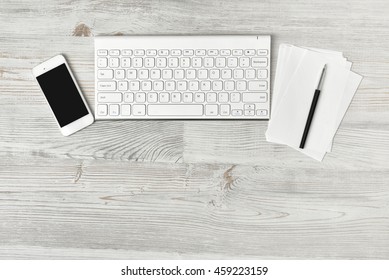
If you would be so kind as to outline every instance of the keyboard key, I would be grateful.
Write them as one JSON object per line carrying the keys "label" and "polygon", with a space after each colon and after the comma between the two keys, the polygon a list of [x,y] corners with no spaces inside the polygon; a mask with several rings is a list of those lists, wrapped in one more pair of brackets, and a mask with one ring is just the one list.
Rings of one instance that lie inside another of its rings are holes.
{"label": "keyboard key", "polygon": [[181,93],[177,92],[173,92],[171,95],[171,99],[173,103],[180,103],[181,101]]}
{"label": "keyboard key", "polygon": [[186,68],[190,67],[190,58],[186,57],[182,57],[181,59],[180,57],[180,67],[185,68]]}
{"label": "keyboard key", "polygon": [[104,104],[100,104],[99,106],[98,104],[97,112],[99,116],[106,116],[108,112],[108,106]]}
{"label": "keyboard key", "polygon": [[173,75],[173,71],[170,69],[163,69],[162,72],[162,78],[165,79],[172,79]]}
{"label": "keyboard key", "polygon": [[201,92],[196,92],[198,93],[195,93],[194,97],[194,101],[197,103],[203,103],[205,100],[205,94]]}
{"label": "keyboard key", "polygon": [[194,54],[194,50],[189,49],[185,49],[183,52],[183,55],[186,56],[193,56]]}
{"label": "keyboard key", "polygon": [[218,96],[219,97],[218,99],[220,103],[225,103],[229,101],[229,94],[226,92],[220,92]]}
{"label": "keyboard key", "polygon": [[202,91],[209,91],[211,89],[211,85],[210,81],[203,81],[200,83],[200,87]]}
{"label": "keyboard key", "polygon": [[244,109],[247,110],[254,110],[255,109],[255,105],[253,104],[244,104]]}
{"label": "keyboard key", "polygon": [[104,56],[108,55],[108,50],[104,49],[101,49],[97,50],[97,55],[100,56]]}
{"label": "keyboard key", "polygon": [[230,105],[226,104],[222,104],[221,106],[220,104],[220,115],[223,116],[229,116],[230,114]]}
{"label": "keyboard key", "polygon": [[268,76],[268,71],[265,69],[262,69],[258,70],[258,78],[262,79],[266,79]]}
{"label": "keyboard key", "polygon": [[131,81],[129,84],[129,86],[130,90],[134,91],[138,91],[140,89],[140,85],[139,81]]}
{"label": "keyboard key", "polygon": [[175,49],[171,50],[171,55],[174,56],[180,56],[182,53],[182,51],[178,49]]}
{"label": "keyboard key", "polygon": [[127,78],[130,79],[136,79],[137,77],[137,71],[133,69],[131,69],[127,71]]}
{"label": "keyboard key", "polygon": [[216,49],[212,49],[208,50],[207,54],[210,56],[214,56],[218,55],[218,50]]}
{"label": "keyboard key", "polygon": [[236,84],[236,89],[239,91],[245,91],[247,87],[246,85],[246,81],[237,81]]}
{"label": "keyboard key", "polygon": [[255,115],[255,111],[253,110],[245,110],[244,113],[244,115],[249,116],[254,116]]}
{"label": "keyboard key", "polygon": [[158,69],[154,69],[150,71],[150,75],[151,79],[160,79],[161,77],[161,71]]}
{"label": "keyboard key", "polygon": [[208,77],[208,70],[206,69],[202,69],[198,70],[198,78],[201,79],[207,79]]}
{"label": "keyboard key", "polygon": [[165,84],[165,90],[170,91],[174,91],[176,87],[176,82],[174,81],[166,81]]}
{"label": "keyboard key", "polygon": [[120,54],[120,50],[116,49],[112,49],[109,51],[109,55],[112,56],[119,56]]}
{"label": "keyboard key", "polygon": [[206,94],[206,98],[207,102],[212,103],[216,103],[217,101],[217,94],[214,92],[209,92]]}
{"label": "keyboard key", "polygon": [[135,94],[135,101],[138,103],[144,103],[146,101],[146,97],[145,93],[141,92],[139,92]]}
{"label": "keyboard key", "polygon": [[129,68],[131,65],[131,58],[127,57],[122,57],[121,60],[121,66],[124,68]]}
{"label": "keyboard key", "polygon": [[157,104],[159,105],[148,105],[148,115],[153,116],[202,116],[203,114],[203,106],[199,104],[181,104],[173,105],[171,104],[161,105]]}
{"label": "keyboard key", "polygon": [[132,50],[128,49],[124,49],[123,51],[122,49],[122,56],[132,56],[132,52],[133,54]]}
{"label": "keyboard key", "polygon": [[220,91],[223,90],[223,82],[221,81],[213,81],[212,84],[212,90],[216,91]]}
{"label": "keyboard key", "polygon": [[234,79],[242,79],[244,76],[244,71],[241,69],[237,69],[233,70],[233,73]]}
{"label": "keyboard key", "polygon": [[249,67],[250,65],[250,59],[247,57],[242,57],[239,59],[239,63],[240,67],[245,68]]}
{"label": "keyboard key", "polygon": [[164,89],[164,83],[161,81],[154,81],[153,84],[153,89],[156,91],[160,91]]}
{"label": "keyboard key", "polygon": [[168,56],[169,54],[169,50],[165,49],[162,49],[158,50],[158,55],[163,56]]}
{"label": "keyboard key", "polygon": [[195,55],[198,56],[205,56],[206,54],[206,50],[204,49],[199,49],[195,50]]}
{"label": "keyboard key", "polygon": [[190,92],[187,92],[183,93],[183,102],[186,103],[192,103],[193,101],[193,94]]}
{"label": "keyboard key", "polygon": [[119,114],[119,105],[117,104],[113,104],[109,105],[109,112],[110,116],[118,116]]}
{"label": "keyboard key", "polygon": [[186,72],[186,78],[189,79],[195,79],[196,77],[196,70],[192,69],[187,69]]}
{"label": "keyboard key", "polygon": [[252,103],[258,103],[267,102],[267,93],[261,92],[247,92],[243,93],[243,102]]}
{"label": "keyboard key", "polygon": [[265,81],[249,81],[248,84],[248,88],[250,91],[263,90],[267,90],[267,82]]}
{"label": "keyboard key", "polygon": [[211,79],[219,79],[220,77],[220,70],[218,69],[212,69],[209,71],[209,75]]}
{"label": "keyboard key", "polygon": [[233,81],[225,81],[224,84],[224,90],[228,91],[232,91],[235,90],[235,82]]}
{"label": "keyboard key", "polygon": [[239,49],[235,49],[232,51],[232,55],[237,56],[242,56],[243,54],[243,50]]}
{"label": "keyboard key", "polygon": [[144,60],[145,67],[149,68],[153,68],[155,65],[155,59],[152,57],[146,57]]}
{"label": "keyboard key", "polygon": [[118,90],[121,91],[127,91],[128,89],[128,82],[126,81],[119,81],[118,84]]}
{"label": "keyboard key", "polygon": [[129,103],[133,103],[134,101],[134,94],[130,92],[126,92],[128,93],[124,93],[124,102]]}
{"label": "keyboard key", "polygon": [[157,54],[157,50],[152,49],[148,49],[147,51],[146,49],[146,56],[156,56]]}
{"label": "keyboard key", "polygon": [[151,91],[152,87],[152,85],[151,81],[145,81],[141,82],[141,90],[144,91]]}
{"label": "keyboard key", "polygon": [[240,102],[240,98],[241,96],[239,92],[232,92],[230,95],[230,102],[234,103],[238,103]]}
{"label": "keyboard key", "polygon": [[245,78],[248,79],[252,79],[256,78],[256,71],[253,69],[246,69],[245,72]]}
{"label": "keyboard key", "polygon": [[221,71],[221,75],[222,79],[231,79],[232,77],[232,70],[230,69],[224,69]]}
{"label": "keyboard key", "polygon": [[161,68],[165,68],[167,65],[167,59],[164,57],[158,57],[156,61],[156,63],[157,67]]}
{"label": "keyboard key", "polygon": [[268,111],[263,109],[258,110],[256,111],[257,115],[262,116],[267,116],[268,115]]}
{"label": "keyboard key", "polygon": [[215,61],[216,67],[221,68],[225,67],[226,65],[226,59],[223,57],[217,57]]}
{"label": "keyboard key", "polygon": [[102,69],[97,71],[97,75],[98,79],[112,79],[113,77],[113,73],[114,73],[112,69]]}
{"label": "keyboard key", "polygon": [[97,87],[99,91],[115,91],[116,89],[116,82],[114,81],[105,81],[103,82],[99,82],[97,83]]}
{"label": "keyboard key", "polygon": [[197,81],[190,81],[189,84],[189,90],[194,91],[200,90],[199,89],[199,82]]}
{"label": "keyboard key", "polygon": [[145,50],[141,49],[137,49],[134,51],[134,55],[137,56],[144,56],[145,54]]}
{"label": "keyboard key", "polygon": [[98,58],[97,61],[97,66],[100,68],[104,68],[108,66],[108,62],[107,58]]}
{"label": "keyboard key", "polygon": [[264,49],[260,49],[258,50],[257,51],[257,55],[264,56],[268,54],[268,50]]}
{"label": "keyboard key", "polygon": [[133,67],[138,68],[142,67],[143,65],[143,58],[139,57],[135,57],[134,59],[133,57]]}
{"label": "keyboard key", "polygon": [[234,109],[233,111],[232,109],[232,116],[242,116],[243,115],[243,111],[238,109]]}
{"label": "keyboard key", "polygon": [[121,115],[126,116],[132,115],[131,114],[131,105],[127,104],[122,104],[121,107]]}
{"label": "keyboard key", "polygon": [[254,56],[256,53],[257,52],[253,49],[246,49],[244,52],[245,55],[248,56]]}
{"label": "keyboard key", "polygon": [[203,67],[202,66],[202,58],[200,57],[196,57],[192,58],[192,67],[197,68]]}
{"label": "keyboard key", "polygon": [[119,67],[119,58],[115,57],[111,57],[110,59],[109,57],[109,67],[111,68],[115,68]]}
{"label": "keyboard key", "polygon": [[142,69],[138,70],[138,75],[139,79],[148,79],[149,77],[149,71],[146,69]]}
{"label": "keyboard key", "polygon": [[169,93],[165,92],[161,92],[159,95],[159,101],[162,103],[168,103],[170,99],[170,97]]}
{"label": "keyboard key", "polygon": [[174,72],[174,78],[177,79],[183,79],[184,77],[184,70],[180,69],[175,69]]}
{"label": "keyboard key", "polygon": [[115,79],[124,79],[125,77],[125,70],[123,69],[116,69],[115,72]]}
{"label": "keyboard key", "polygon": [[133,115],[136,116],[144,116],[146,113],[146,106],[144,105],[135,104],[137,105],[133,105]]}
{"label": "keyboard key", "polygon": [[218,105],[214,104],[216,105],[207,104],[206,106],[205,104],[205,114],[209,116],[217,116],[218,114]]}
{"label": "keyboard key", "polygon": [[231,57],[227,58],[227,66],[231,68],[234,68],[238,66],[238,59],[235,57]]}
{"label": "keyboard key", "polygon": [[267,67],[268,65],[268,59],[265,57],[255,57],[251,59],[251,63],[252,67]]}
{"label": "keyboard key", "polygon": [[231,55],[231,50],[227,49],[223,49],[220,51],[220,55],[224,56],[228,56]]}
{"label": "keyboard key", "polygon": [[174,68],[178,67],[179,63],[179,62],[178,58],[174,57],[169,57],[168,60],[168,65],[170,68]]}
{"label": "keyboard key", "polygon": [[177,82],[177,90],[179,91],[183,91],[187,90],[187,82],[185,81],[181,81]]}
{"label": "keyboard key", "polygon": [[147,95],[147,99],[149,103],[156,103],[158,100],[158,94],[155,92],[149,92]]}
{"label": "keyboard key", "polygon": [[214,58],[210,57],[206,57],[205,59],[204,57],[204,66],[207,67],[213,67],[214,65]]}

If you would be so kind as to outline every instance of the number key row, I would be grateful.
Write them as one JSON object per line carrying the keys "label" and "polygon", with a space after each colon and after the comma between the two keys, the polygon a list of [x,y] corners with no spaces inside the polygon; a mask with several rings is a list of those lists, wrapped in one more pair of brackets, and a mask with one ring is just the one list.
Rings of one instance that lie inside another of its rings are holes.
{"label": "number key row", "polygon": [[218,67],[216,68],[227,67],[232,68],[239,67],[246,68],[250,67],[259,68],[264,68],[268,66],[268,59],[265,57],[227,57],[229,58],[219,57],[214,58],[212,57],[179,57],[160,57],[156,58],[152,57],[136,57],[132,58],[128,57],[112,57],[108,58],[102,57],[97,58],[97,64],[98,68],[108,68],[106,67],[115,68],[121,67],[128,68],[143,68],[141,67],[150,68],[167,68],[165,67],[174,68],[182,67],[180,68],[203,68],[201,67],[209,68]]}

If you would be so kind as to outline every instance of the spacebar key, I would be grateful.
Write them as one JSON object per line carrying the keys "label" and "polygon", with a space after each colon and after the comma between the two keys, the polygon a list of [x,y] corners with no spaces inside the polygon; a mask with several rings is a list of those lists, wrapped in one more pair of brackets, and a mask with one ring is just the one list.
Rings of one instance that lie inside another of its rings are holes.
{"label": "spacebar key", "polygon": [[202,116],[203,114],[203,105],[186,105],[182,104],[184,105],[148,105],[148,115],[153,116]]}

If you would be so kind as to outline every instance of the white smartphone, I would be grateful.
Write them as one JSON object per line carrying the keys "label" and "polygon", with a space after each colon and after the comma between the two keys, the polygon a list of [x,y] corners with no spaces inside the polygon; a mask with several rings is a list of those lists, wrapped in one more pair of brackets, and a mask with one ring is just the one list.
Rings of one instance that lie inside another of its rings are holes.
{"label": "white smartphone", "polygon": [[81,91],[63,55],[58,55],[50,59],[33,68],[33,74],[41,88],[52,111],[62,134],[66,136],[70,135],[88,126],[94,122],[94,118],[85,100],[82,95]]}

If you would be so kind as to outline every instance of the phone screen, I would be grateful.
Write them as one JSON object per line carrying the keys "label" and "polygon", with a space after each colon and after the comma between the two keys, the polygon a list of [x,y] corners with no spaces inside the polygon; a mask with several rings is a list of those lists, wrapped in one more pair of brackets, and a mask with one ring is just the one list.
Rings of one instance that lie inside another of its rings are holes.
{"label": "phone screen", "polygon": [[72,78],[65,64],[62,64],[57,67],[37,77],[38,82],[51,107],[58,122],[61,128],[88,114],[88,111]]}

